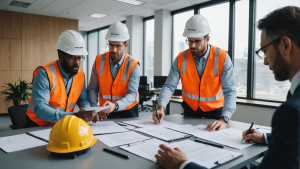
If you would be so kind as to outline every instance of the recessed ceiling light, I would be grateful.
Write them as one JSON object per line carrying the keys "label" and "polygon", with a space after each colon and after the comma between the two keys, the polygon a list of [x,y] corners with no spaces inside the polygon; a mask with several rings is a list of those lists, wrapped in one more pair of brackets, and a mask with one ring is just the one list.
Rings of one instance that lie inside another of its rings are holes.
{"label": "recessed ceiling light", "polygon": [[16,1],[12,1],[10,4],[10,6],[12,6],[26,8],[30,5],[32,4],[30,3],[28,3]]}
{"label": "recessed ceiling light", "polygon": [[108,15],[103,14],[99,14],[96,13],[89,15],[90,17],[101,18],[106,16]]}
{"label": "recessed ceiling light", "polygon": [[145,3],[145,2],[134,0],[115,0],[117,1],[130,4],[135,5],[140,5],[144,3]]}

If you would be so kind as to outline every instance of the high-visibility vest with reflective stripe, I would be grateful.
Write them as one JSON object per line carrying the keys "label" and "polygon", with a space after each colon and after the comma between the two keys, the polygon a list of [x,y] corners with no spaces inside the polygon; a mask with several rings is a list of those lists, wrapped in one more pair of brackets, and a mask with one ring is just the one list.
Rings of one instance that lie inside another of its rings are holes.
{"label": "high-visibility vest with reflective stripe", "polygon": [[201,81],[191,52],[189,49],[180,53],[178,56],[178,68],[180,72],[182,84],[182,98],[195,112],[199,106],[201,110],[205,112],[212,111],[219,108],[223,107],[224,99],[220,77],[221,77],[226,55],[227,51],[221,49],[211,45],[211,48],[203,74],[201,79]]}
{"label": "high-visibility vest with reflective stripe", "polygon": [[[67,95],[63,78],[60,71],[56,61],[50,63],[43,66],[38,67],[34,72],[33,75],[33,80],[31,81],[34,81],[35,76],[39,69],[43,67],[46,71],[48,78],[50,86],[50,95],[49,106],[56,110],[68,112],[73,112],[74,109],[81,92],[84,85],[85,79],[83,71],[79,69],[77,74],[73,77],[72,85],[68,97]],[[46,125],[51,125],[55,123],[48,122],[40,119],[39,119],[34,112],[33,101],[32,103],[32,99],[30,96],[30,101],[28,105],[29,105],[27,112],[27,115],[32,121],[41,126]]]}
{"label": "high-visibility vest with reflective stripe", "polygon": [[[98,74],[99,88],[99,105],[102,106],[107,101],[115,102],[121,99],[126,95],[128,83],[130,75],[134,68],[138,63],[138,61],[134,59],[134,58],[127,54],[125,54],[125,57],[114,80],[113,79],[111,74],[109,52],[103,54],[97,55],[96,60],[96,70]],[[133,103],[124,109],[122,110],[128,110],[132,108],[137,104],[138,104],[139,93],[137,93],[137,97]]]}

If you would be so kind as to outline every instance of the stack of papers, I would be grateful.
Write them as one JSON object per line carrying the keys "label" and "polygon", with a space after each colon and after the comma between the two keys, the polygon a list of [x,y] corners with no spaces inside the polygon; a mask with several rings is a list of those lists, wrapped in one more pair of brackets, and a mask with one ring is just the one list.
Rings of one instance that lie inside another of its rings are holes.
{"label": "stack of papers", "polygon": [[125,121],[121,122],[123,123],[139,127],[144,127],[142,128],[151,127],[170,127],[174,125],[178,125],[179,124],[169,122],[164,120],[160,123],[153,123],[155,122],[151,119],[140,119],[142,120],[137,120]]}
{"label": "stack of papers", "polygon": [[52,129],[52,128],[49,129],[41,130],[30,132],[25,133],[31,136],[36,137],[44,141],[48,142],[49,140],[50,133]]}
{"label": "stack of papers", "polygon": [[99,122],[95,123],[90,122],[88,123],[90,126],[92,130],[94,135],[97,134],[105,134],[112,133],[122,132],[126,132],[130,131],[126,129],[125,128],[120,126],[114,122],[112,121],[97,121]]}

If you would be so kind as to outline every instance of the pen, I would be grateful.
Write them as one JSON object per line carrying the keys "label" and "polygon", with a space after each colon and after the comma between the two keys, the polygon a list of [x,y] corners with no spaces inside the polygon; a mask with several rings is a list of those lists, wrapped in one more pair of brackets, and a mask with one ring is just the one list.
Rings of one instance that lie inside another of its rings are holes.
{"label": "pen", "polygon": [[35,134],[31,134],[30,132],[25,133],[31,136],[46,142],[48,142],[48,140],[42,138],[34,135]]}
{"label": "pen", "polygon": [[209,145],[221,148],[224,148],[224,145],[214,144],[215,143],[204,142],[200,140],[195,139],[194,141],[197,142]]}
{"label": "pen", "polygon": [[183,135],[185,136],[175,138],[173,139],[167,140],[168,142],[172,142],[172,141],[184,138],[187,138],[191,136],[192,135]]}
{"label": "pen", "polygon": [[128,159],[130,159],[130,157],[118,152],[112,150],[107,148],[103,148],[103,150],[110,153],[118,156],[121,157]]}
{"label": "pen", "polygon": [[128,144],[128,146],[130,146],[144,142],[146,141],[144,140],[140,140],[142,141],[139,141]]}
{"label": "pen", "polygon": [[234,158],[234,156],[232,155],[229,156],[215,162],[217,164],[222,164]]}
{"label": "pen", "polygon": [[[255,121],[253,121],[250,127],[246,133],[245,136],[249,134],[250,131],[255,123]],[[242,140],[243,142],[243,139]]]}
{"label": "pen", "polygon": [[157,110],[157,106],[158,102],[157,101],[157,96],[156,99],[156,109],[157,117],[159,121],[160,124],[161,122],[160,121],[159,114]]}

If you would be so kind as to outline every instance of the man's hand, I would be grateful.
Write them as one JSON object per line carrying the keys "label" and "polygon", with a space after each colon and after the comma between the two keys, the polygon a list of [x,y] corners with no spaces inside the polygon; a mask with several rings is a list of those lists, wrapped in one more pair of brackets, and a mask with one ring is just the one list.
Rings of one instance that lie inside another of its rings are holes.
{"label": "man's hand", "polygon": [[159,164],[164,168],[167,169],[179,169],[182,164],[186,161],[188,160],[186,154],[183,152],[178,148],[177,147],[173,149],[174,148],[170,148],[163,144],[162,144],[158,147],[162,150],[158,150],[158,154],[155,155],[156,161]]}
{"label": "man's hand", "polygon": [[215,120],[209,124],[206,128],[207,131],[215,131],[217,129],[219,131],[225,129],[227,124],[224,120],[225,119],[218,119],[220,120]]}
{"label": "man's hand", "polygon": [[255,129],[251,129],[253,130],[250,130],[249,134],[245,136],[245,135],[248,130],[245,130],[242,135],[244,141],[248,143],[253,143],[251,142],[258,143],[265,143],[264,134]]}
{"label": "man's hand", "polygon": [[100,120],[102,121],[103,119],[107,119],[107,115],[113,111],[114,111],[115,107],[116,107],[115,103],[108,101],[107,101],[102,105],[104,106],[108,106],[110,107],[106,109],[99,112],[98,112]]}
{"label": "man's hand", "polygon": [[97,117],[94,116],[97,116],[96,113],[97,115],[96,111],[85,111],[85,110],[84,108],[80,108],[80,112],[79,110],[76,114],[75,112],[74,115],[82,119],[87,122],[92,121],[93,119],[93,123],[95,121],[96,123],[96,118],[98,121]]}
{"label": "man's hand", "polygon": [[[164,111],[164,107],[162,106],[160,106],[157,110],[159,114],[160,121],[162,122],[162,120],[163,120],[165,116]],[[152,118],[155,123],[159,123],[159,119],[158,121],[156,110],[152,115]]]}

